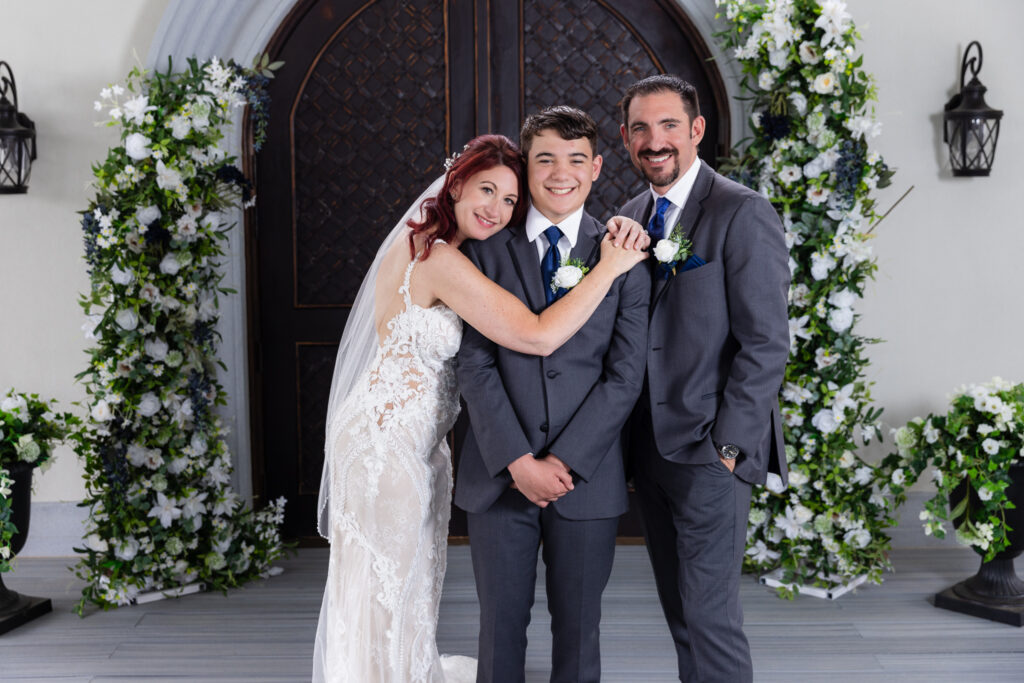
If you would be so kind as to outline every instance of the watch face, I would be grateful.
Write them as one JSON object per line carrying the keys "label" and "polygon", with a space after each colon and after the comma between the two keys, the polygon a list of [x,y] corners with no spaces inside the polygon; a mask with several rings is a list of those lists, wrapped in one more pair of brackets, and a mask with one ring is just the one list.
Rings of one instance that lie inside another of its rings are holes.
{"label": "watch face", "polygon": [[727,459],[735,459],[739,454],[739,449],[736,445],[728,444],[721,447],[720,452],[723,457]]}

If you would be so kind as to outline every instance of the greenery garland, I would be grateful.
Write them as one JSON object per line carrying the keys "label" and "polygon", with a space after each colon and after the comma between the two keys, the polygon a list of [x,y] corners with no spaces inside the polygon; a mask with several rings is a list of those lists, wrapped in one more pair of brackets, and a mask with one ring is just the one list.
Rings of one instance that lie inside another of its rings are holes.
{"label": "greenery garland", "polygon": [[38,467],[44,472],[52,463],[53,448],[60,442],[74,436],[74,427],[80,423],[79,419],[68,413],[53,413],[52,408],[55,401],[40,400],[39,395],[19,393],[10,389],[0,402],[0,573],[11,571],[12,539],[18,531],[12,520],[12,489],[14,482],[11,476],[11,469],[17,465]]}
{"label": "greenery garland", "polygon": [[106,160],[93,166],[95,195],[81,218],[91,289],[80,301],[88,319],[82,330],[95,342],[84,378],[90,415],[80,434],[90,515],[76,575],[88,582],[77,608],[80,615],[88,601],[104,608],[130,603],[139,592],[164,590],[197,581],[222,590],[267,573],[271,563],[283,553],[278,529],[283,517],[284,498],[255,513],[230,488],[231,463],[224,437],[226,430],[213,408],[225,404],[225,393],[217,378],[218,296],[234,292],[221,286],[220,262],[227,231],[225,209],[252,201],[248,182],[219,145],[231,123],[232,110],[249,102],[256,120],[256,149],[263,138],[266,97],[263,87],[275,67],[264,57],[250,70],[214,59],[202,64],[190,58],[187,70],[150,73],[134,68],[124,84],[103,89],[94,109],[108,112],[107,126],[120,127],[121,144],[109,150]]}
{"label": "greenery garland", "polygon": [[743,0],[716,0],[730,27],[717,35],[742,67],[741,87],[750,98],[752,137],[721,166],[724,173],[768,196],[781,216],[791,257],[790,322],[791,353],[780,398],[790,475],[788,491],[776,477],[752,499],[745,568],[759,573],[782,567],[785,585],[779,592],[790,596],[802,586],[840,582],[863,574],[877,584],[885,567],[890,540],[883,530],[892,525],[877,468],[857,455],[857,437],[864,443],[881,436],[878,421],[881,410],[871,406],[870,383],[865,381],[866,346],[876,341],[855,334],[855,305],[876,268],[869,242],[878,219],[871,191],[888,185],[892,172],[867,142],[881,131],[869,104],[877,97],[871,76],[865,72],[855,46],[859,36],[842,0],[770,0],[765,4]]}

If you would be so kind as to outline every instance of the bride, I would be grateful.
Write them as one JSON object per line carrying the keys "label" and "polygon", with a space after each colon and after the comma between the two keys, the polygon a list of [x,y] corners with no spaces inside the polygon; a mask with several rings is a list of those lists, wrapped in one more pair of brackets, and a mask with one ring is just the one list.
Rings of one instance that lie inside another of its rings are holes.
{"label": "bride", "polygon": [[445,568],[452,482],[450,456],[445,437],[460,410],[453,362],[460,345],[463,320],[497,343],[525,354],[548,355],[578,331],[598,306],[616,278],[644,259],[648,238],[634,221],[615,239],[604,237],[600,260],[570,292],[538,315],[485,276],[457,249],[465,239],[486,239],[526,214],[525,168],[519,149],[503,135],[485,135],[472,140],[402,218],[381,247],[361,287],[342,336],[328,411],[318,530],[331,542],[328,576],[315,643],[313,680],[352,683],[474,681],[476,661],[466,657],[440,657],[434,640]]}

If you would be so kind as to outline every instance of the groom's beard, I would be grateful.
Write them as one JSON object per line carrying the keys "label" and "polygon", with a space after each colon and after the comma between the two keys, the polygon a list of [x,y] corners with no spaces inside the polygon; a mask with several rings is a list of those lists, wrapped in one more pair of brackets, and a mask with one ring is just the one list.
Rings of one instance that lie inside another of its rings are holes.
{"label": "groom's beard", "polygon": [[655,151],[649,150],[645,150],[639,153],[641,160],[650,157],[664,156],[666,154],[671,154],[673,163],[672,166],[659,172],[650,170],[641,163],[640,168],[642,174],[649,183],[655,187],[666,187],[672,185],[678,178],[680,174],[680,168],[678,158],[678,151],[674,148],[665,148]]}

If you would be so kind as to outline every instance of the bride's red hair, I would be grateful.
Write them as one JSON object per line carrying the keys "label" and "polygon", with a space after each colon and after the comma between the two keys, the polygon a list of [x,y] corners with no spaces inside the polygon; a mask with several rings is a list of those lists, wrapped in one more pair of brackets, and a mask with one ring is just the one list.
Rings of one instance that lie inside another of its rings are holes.
{"label": "bride's red hair", "polygon": [[428,198],[421,204],[422,221],[410,219],[407,224],[411,229],[409,240],[411,252],[415,257],[414,235],[425,234],[423,258],[428,258],[433,242],[439,239],[450,243],[457,234],[458,228],[454,212],[453,190],[478,173],[500,165],[510,168],[516,176],[518,183],[518,198],[509,223],[516,224],[522,222],[527,208],[526,196],[525,163],[519,147],[504,135],[486,134],[472,139],[454,160],[446,175],[444,183],[437,196]]}

